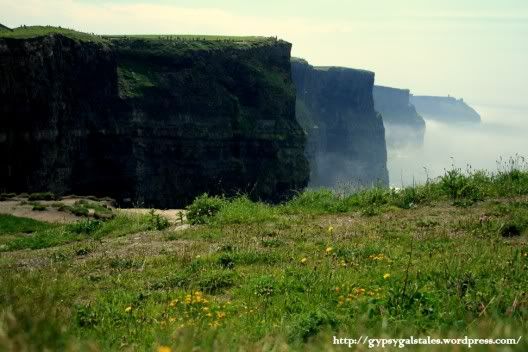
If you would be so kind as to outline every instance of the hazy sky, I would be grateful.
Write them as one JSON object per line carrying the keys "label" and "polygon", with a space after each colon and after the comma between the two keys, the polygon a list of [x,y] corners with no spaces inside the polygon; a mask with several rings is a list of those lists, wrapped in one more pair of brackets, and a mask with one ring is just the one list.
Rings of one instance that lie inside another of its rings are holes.
{"label": "hazy sky", "polygon": [[249,35],[274,35],[294,43],[293,55],[303,57],[315,65],[336,65],[368,69],[376,72],[376,83],[409,89],[417,94],[451,95],[463,97],[471,103],[480,104],[484,103],[528,106],[528,1],[524,0],[361,0],[327,0],[323,1],[279,0],[254,1],[246,0],[181,0],[177,1],[161,0],[150,1],[142,0],[0,0],[0,23],[10,26],[41,24],[53,24],[101,34],[128,33],[144,34],[153,33],[182,33]]}

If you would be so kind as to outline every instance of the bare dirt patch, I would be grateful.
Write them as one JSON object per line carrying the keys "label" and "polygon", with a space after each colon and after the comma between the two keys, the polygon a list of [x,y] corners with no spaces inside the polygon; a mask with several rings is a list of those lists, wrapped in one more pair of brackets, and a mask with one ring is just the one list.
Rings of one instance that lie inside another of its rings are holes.
{"label": "bare dirt patch", "polygon": [[[152,211],[151,209],[143,208],[117,208],[113,206],[112,201],[108,200],[102,200],[96,201],[91,198],[72,196],[67,196],[58,200],[48,201],[41,201],[35,202],[47,208],[44,210],[33,210],[34,202],[29,202],[27,198],[21,197],[14,198],[4,201],[0,201],[0,214],[6,214],[19,217],[23,217],[45,222],[65,224],[75,222],[83,218],[83,216],[77,216],[68,211],[60,210],[52,205],[60,203],[66,206],[73,206],[76,202],[83,201],[98,202],[96,203],[105,204],[108,208],[117,213],[130,214],[140,214],[145,215]],[[171,225],[180,225],[177,227],[185,226],[186,218],[186,211],[182,209],[171,209],[163,210],[155,209],[154,212],[168,219]]]}

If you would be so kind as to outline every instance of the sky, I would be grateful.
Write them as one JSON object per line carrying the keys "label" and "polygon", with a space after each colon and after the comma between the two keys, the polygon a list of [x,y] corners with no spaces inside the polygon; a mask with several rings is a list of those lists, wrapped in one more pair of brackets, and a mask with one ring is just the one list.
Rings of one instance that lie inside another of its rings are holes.
{"label": "sky", "polygon": [[153,1],[139,0],[0,0],[0,23],[10,26],[46,24],[55,25],[101,34],[204,34],[276,36],[293,43],[292,55],[307,59],[312,65],[339,66],[367,69],[375,72],[377,84],[409,89],[415,94],[460,96],[471,104],[482,104],[528,107],[528,0],[369,0],[327,0],[323,1],[279,0],[256,1],[244,0],[157,0]]}

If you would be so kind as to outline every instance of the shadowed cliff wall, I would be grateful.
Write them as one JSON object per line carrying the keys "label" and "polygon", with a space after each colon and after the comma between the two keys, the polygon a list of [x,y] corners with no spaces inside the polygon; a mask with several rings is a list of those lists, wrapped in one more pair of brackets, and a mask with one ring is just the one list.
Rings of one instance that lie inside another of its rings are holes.
{"label": "shadowed cliff wall", "polygon": [[120,38],[105,44],[77,41],[59,34],[29,39],[0,39],[0,190],[17,192],[52,191],[61,194],[71,193],[113,196],[120,201],[159,207],[177,207],[187,204],[200,193],[222,194],[249,193],[253,198],[274,201],[283,200],[307,184],[309,173],[308,164],[304,155],[305,135],[295,118],[295,95],[290,72],[290,44],[272,39],[243,44],[228,42],[209,45],[205,42],[192,42]]}
{"label": "shadowed cliff wall", "polygon": [[382,115],[386,133],[387,144],[389,148],[399,148],[407,145],[414,146],[419,146],[423,145],[425,130],[425,120],[416,111],[415,107],[410,102],[410,97],[409,90],[380,86],[374,86],[373,92],[375,109]]}
{"label": "shadowed cliff wall", "polygon": [[311,162],[311,185],[333,187],[340,184],[350,184],[360,186],[369,186],[375,184],[388,185],[388,174],[386,165],[387,157],[383,121],[374,109],[372,92],[374,80],[374,73],[367,71],[336,67],[313,67],[303,60],[295,59],[292,63],[292,74],[297,90],[297,118],[308,134],[307,155]]}

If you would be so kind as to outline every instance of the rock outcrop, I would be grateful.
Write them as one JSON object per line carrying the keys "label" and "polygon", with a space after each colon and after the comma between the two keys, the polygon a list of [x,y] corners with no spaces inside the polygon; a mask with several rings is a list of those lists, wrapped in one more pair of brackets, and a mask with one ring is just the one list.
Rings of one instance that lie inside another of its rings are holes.
{"label": "rock outcrop", "polygon": [[410,92],[406,89],[400,89],[382,86],[374,86],[373,92],[375,109],[382,115],[386,133],[386,137],[388,148],[400,148],[406,146],[419,146],[423,144],[426,125],[422,116],[418,114],[414,106],[410,102]]}
{"label": "rock outcrop", "polygon": [[374,72],[338,67],[313,67],[303,60],[295,58],[292,62],[292,76],[297,89],[297,119],[307,133],[308,137],[307,155],[311,164],[311,185],[333,187],[340,184],[349,184],[356,186],[388,185],[387,158],[384,127],[381,117],[374,111],[373,94]]}
{"label": "rock outcrop", "polygon": [[306,136],[295,118],[295,93],[290,70],[290,44],[273,38],[253,41],[219,40],[186,40],[178,38],[100,38],[92,42],[57,34],[51,34],[26,39],[0,38],[0,191],[19,192],[52,191],[59,194],[102,195],[114,197],[120,202],[159,207],[181,207],[202,193],[225,194],[246,193],[257,200],[280,201],[306,186],[309,176],[309,166],[304,154]]}
{"label": "rock outcrop", "polygon": [[425,119],[429,119],[452,123],[465,122],[479,123],[481,119],[480,115],[471,107],[464,102],[463,99],[457,99],[450,96],[446,97],[430,96],[421,96],[411,95],[410,100],[417,110]]}

